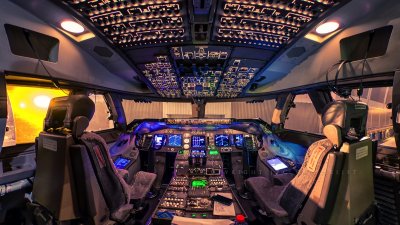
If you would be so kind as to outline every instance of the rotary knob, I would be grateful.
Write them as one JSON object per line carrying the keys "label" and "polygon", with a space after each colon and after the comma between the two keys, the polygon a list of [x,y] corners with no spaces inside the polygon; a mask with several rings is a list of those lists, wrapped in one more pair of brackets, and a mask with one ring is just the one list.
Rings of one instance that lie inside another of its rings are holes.
{"label": "rotary knob", "polygon": [[203,206],[205,206],[209,204],[209,201],[206,199],[201,199],[200,204]]}

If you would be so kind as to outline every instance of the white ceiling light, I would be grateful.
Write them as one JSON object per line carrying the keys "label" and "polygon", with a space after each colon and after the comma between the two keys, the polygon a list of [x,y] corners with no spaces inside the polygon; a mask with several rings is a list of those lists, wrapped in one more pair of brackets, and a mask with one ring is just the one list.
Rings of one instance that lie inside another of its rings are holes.
{"label": "white ceiling light", "polygon": [[338,22],[330,21],[331,22],[326,22],[320,25],[316,28],[316,33],[321,34],[327,34],[336,31],[339,27],[340,26]]}
{"label": "white ceiling light", "polygon": [[66,21],[61,22],[61,27],[65,30],[72,33],[79,34],[84,32],[84,27],[78,23],[70,20],[66,20]]}
{"label": "white ceiling light", "polygon": [[47,109],[50,103],[51,99],[49,96],[41,95],[37,96],[33,99],[34,104],[38,107],[41,108],[43,108]]}

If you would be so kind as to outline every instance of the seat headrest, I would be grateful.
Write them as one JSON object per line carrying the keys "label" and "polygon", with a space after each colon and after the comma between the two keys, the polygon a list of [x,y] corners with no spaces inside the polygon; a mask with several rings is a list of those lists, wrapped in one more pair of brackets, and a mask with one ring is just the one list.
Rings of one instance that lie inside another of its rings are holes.
{"label": "seat headrest", "polygon": [[95,110],[95,106],[93,101],[89,97],[85,95],[71,95],[69,96],[53,98],[50,103],[44,123],[44,131],[47,131],[52,128],[54,130],[58,128],[64,128],[81,133],[87,128],[89,122],[93,116]]}
{"label": "seat headrest", "polygon": [[341,130],[341,128],[335,125],[331,124],[324,126],[323,130],[323,134],[329,139],[336,148],[340,147],[342,145],[343,141]]}
{"label": "seat headrest", "polygon": [[[338,101],[334,101],[328,104],[323,111],[322,118],[322,123],[324,126],[324,131],[326,126],[331,125],[337,126],[340,130],[339,134],[344,138],[353,139],[359,139],[365,136],[366,132],[366,125],[368,113],[368,105],[364,103],[360,102],[353,101],[347,100],[340,100]],[[330,134],[334,133],[332,127],[328,128]]]}

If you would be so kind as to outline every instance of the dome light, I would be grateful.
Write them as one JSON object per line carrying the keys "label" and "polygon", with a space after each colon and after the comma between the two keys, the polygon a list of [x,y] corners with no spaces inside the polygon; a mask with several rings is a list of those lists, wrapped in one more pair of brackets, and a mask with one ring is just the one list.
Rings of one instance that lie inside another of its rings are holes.
{"label": "dome light", "polygon": [[34,103],[37,107],[47,109],[50,103],[51,99],[49,96],[41,95],[37,96],[36,96],[33,101]]}
{"label": "dome light", "polygon": [[85,29],[84,28],[83,26],[76,22],[74,21],[69,20],[61,22],[61,27],[65,30],[72,33],[78,34],[83,33]]}
{"label": "dome light", "polygon": [[316,28],[316,32],[323,35],[326,34],[336,31],[339,27],[340,26],[338,22],[330,21],[331,22],[326,22],[320,25]]}

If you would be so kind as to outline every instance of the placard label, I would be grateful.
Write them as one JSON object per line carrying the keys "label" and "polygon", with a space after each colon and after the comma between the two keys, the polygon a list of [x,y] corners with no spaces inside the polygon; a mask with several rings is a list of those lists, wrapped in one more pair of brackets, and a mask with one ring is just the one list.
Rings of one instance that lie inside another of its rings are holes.
{"label": "placard label", "polygon": [[57,142],[58,141],[54,140],[48,138],[44,138],[43,141],[43,148],[53,151],[57,151]]}
{"label": "placard label", "polygon": [[366,146],[356,149],[356,160],[358,160],[367,156],[368,156],[368,146]]}

